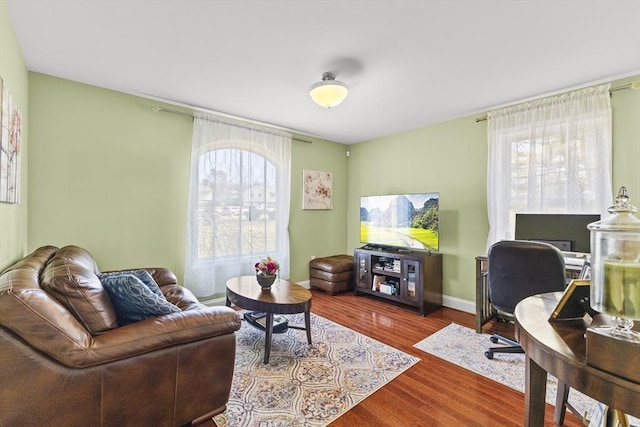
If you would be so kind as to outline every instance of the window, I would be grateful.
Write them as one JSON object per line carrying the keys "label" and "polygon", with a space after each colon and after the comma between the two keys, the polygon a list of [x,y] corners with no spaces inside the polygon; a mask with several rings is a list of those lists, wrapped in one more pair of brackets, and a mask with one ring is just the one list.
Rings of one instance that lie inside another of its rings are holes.
{"label": "window", "polygon": [[488,206],[490,228],[488,246],[502,239],[514,239],[515,213],[570,213],[581,214],[604,213],[611,202],[611,114],[609,98],[609,84],[564,95],[523,104],[497,111],[488,114],[488,137],[489,145],[488,168]]}
{"label": "window", "polygon": [[281,266],[280,277],[288,278],[289,260],[288,221],[289,217],[291,136],[287,133],[202,114],[198,114],[194,120],[194,126],[185,265],[185,286],[201,298],[224,293],[226,281],[231,277],[255,274],[254,264],[268,255],[278,260]]}
{"label": "window", "polygon": [[255,153],[243,150],[220,149],[200,154],[199,167],[198,238],[198,260],[205,260],[217,257],[232,257],[251,256],[254,252],[269,253],[276,253],[276,214],[277,210],[276,167],[267,159]]}

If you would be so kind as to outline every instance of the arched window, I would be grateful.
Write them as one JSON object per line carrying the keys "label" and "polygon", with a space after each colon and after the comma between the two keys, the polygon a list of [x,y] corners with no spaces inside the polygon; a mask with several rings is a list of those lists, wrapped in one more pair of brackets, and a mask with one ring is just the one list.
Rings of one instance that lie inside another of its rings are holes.
{"label": "arched window", "polygon": [[188,221],[185,273],[185,285],[201,298],[224,293],[226,280],[234,276],[255,274],[252,265],[268,255],[279,260],[281,267],[280,276],[288,279],[289,259],[288,227],[290,188],[290,158],[291,136],[284,133],[200,114],[194,121],[194,128]]}
{"label": "arched window", "polygon": [[198,236],[198,259],[203,260],[221,257],[251,255],[256,252],[267,253],[277,253],[277,223],[276,219],[277,205],[276,166],[266,158],[246,150],[226,149],[219,149],[200,154],[199,167]]}

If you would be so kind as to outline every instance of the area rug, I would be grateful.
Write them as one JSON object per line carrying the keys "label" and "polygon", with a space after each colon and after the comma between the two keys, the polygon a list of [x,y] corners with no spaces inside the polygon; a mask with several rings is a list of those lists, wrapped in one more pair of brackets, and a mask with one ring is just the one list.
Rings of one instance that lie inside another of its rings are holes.
{"label": "area rug", "polygon": [[[525,385],[525,354],[506,353],[494,354],[494,359],[490,360],[483,355],[487,347],[500,345],[491,343],[488,334],[478,334],[472,329],[453,323],[417,343],[414,347],[501,383],[524,393]],[[592,418],[592,415],[602,410],[594,400],[574,389],[570,389],[568,402],[581,414],[588,414],[586,418]],[[557,379],[548,374],[546,401],[555,406]],[[630,416],[631,425],[637,426],[638,420]]]}
{"label": "area rug", "polygon": [[[327,425],[419,361],[420,359],[311,313],[312,346],[307,345],[306,331],[289,328],[285,333],[273,335],[269,364],[264,365],[264,332],[242,321],[242,326],[236,337],[237,342],[235,368],[230,398],[225,413],[213,418],[218,427],[257,426],[266,427],[303,426],[314,427]],[[304,318],[302,314],[287,316],[291,325],[304,325]]]}

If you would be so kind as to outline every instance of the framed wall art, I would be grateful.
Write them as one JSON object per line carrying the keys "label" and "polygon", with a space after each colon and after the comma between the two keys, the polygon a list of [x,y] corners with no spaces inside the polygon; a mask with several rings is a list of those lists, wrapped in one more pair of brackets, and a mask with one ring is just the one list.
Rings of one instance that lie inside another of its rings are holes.
{"label": "framed wall art", "polygon": [[15,203],[19,203],[20,187],[19,189],[20,169],[20,144],[22,120],[21,114],[11,95],[6,87],[2,78],[0,76],[0,189],[0,202]]}
{"label": "framed wall art", "polygon": [[303,170],[303,209],[313,210],[324,209],[332,209],[332,173],[330,172]]}

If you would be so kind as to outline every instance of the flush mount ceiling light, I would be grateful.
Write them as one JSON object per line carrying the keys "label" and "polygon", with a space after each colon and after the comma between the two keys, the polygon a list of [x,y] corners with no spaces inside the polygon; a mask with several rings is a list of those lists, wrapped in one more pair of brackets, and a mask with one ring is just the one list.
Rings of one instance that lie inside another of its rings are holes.
{"label": "flush mount ceiling light", "polygon": [[346,97],[348,93],[347,85],[342,82],[335,80],[335,74],[330,72],[325,72],[322,76],[322,81],[314,84],[311,88],[309,93],[314,102],[323,107],[331,108],[341,103]]}

